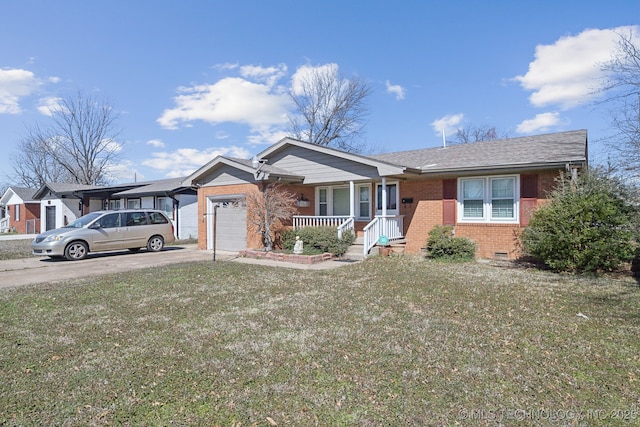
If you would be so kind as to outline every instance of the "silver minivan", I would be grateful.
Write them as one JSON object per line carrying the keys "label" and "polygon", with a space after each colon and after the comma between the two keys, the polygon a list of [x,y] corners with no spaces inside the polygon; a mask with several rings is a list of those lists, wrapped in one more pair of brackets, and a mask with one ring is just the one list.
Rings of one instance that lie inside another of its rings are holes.
{"label": "silver minivan", "polygon": [[69,260],[79,260],[85,258],[89,252],[94,252],[127,249],[134,253],[144,246],[149,251],[156,252],[162,250],[165,244],[174,242],[175,238],[172,223],[162,211],[144,209],[105,211],[96,211],[83,216],[63,227],[45,232],[36,236],[31,245],[33,255],[48,256],[52,258],[65,258]]}

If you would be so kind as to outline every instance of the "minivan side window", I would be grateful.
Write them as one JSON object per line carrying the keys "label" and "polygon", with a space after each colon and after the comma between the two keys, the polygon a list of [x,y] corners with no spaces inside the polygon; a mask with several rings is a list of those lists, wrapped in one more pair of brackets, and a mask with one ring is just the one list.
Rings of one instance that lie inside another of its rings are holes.
{"label": "minivan side window", "polygon": [[135,226],[146,225],[148,224],[147,217],[145,212],[125,212],[126,223],[125,221],[126,226]]}
{"label": "minivan side window", "polygon": [[167,218],[165,216],[158,212],[150,212],[149,214],[150,222],[153,224],[163,224],[168,222]]}
{"label": "minivan side window", "polygon": [[113,214],[108,214],[99,219],[98,222],[99,223],[101,228],[115,228],[120,226],[120,214],[118,213],[111,213]]}

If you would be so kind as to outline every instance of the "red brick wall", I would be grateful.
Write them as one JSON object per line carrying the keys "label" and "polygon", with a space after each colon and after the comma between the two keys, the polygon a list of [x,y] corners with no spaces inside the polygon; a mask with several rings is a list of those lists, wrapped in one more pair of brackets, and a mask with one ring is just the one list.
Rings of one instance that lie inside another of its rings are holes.
{"label": "red brick wall", "polygon": [[[238,185],[215,186],[209,187],[202,187],[198,189],[198,218],[200,219],[198,223],[198,245],[199,249],[207,249],[207,227],[205,215],[206,211],[207,199],[213,196],[236,195],[243,195],[252,190],[256,189],[258,185],[252,184],[240,184]],[[286,190],[298,196],[304,195],[304,198],[310,200],[310,206],[298,208],[298,214],[303,215],[314,215],[314,197],[315,193],[313,188],[305,187],[301,185],[291,185],[282,187]],[[260,234],[247,223],[247,232],[246,247],[256,249],[262,247],[262,240]]]}
{"label": "red brick wall", "polygon": [[[404,181],[400,183],[400,198],[413,198],[413,203],[400,204],[400,214],[404,216],[404,231],[406,238],[406,252],[416,254],[421,253],[421,248],[425,247],[429,232],[434,226],[443,224],[443,180],[439,179],[430,180]],[[517,234],[522,227],[517,224],[480,224],[456,223],[455,228],[456,236],[466,237],[476,242],[478,246],[477,254],[478,258],[492,258],[504,252],[511,260],[519,255],[517,245]],[[206,201],[209,196],[244,194],[257,186],[253,184],[203,187],[198,190],[198,214],[201,219],[206,211]],[[298,215],[315,215],[315,188],[299,185],[288,185],[285,189],[310,201],[310,206],[298,208]],[[546,201],[546,195],[554,186],[557,173],[545,172],[537,175],[538,192],[537,206]],[[261,238],[255,230],[247,229],[247,248],[261,248]],[[206,249],[206,222],[200,220],[198,230],[198,243],[200,249]],[[362,231],[367,222],[355,222],[356,232]]]}
{"label": "red brick wall", "polygon": [[[400,214],[405,215],[404,220],[407,253],[420,253],[421,248],[425,247],[429,232],[434,226],[443,224],[443,204],[442,200],[443,180],[426,180],[422,181],[406,181],[401,183],[400,192],[400,198],[411,198],[415,201],[411,204],[401,205]],[[510,260],[519,256],[517,242],[517,235],[522,227],[518,224],[493,224],[483,223],[479,224],[457,223],[454,228],[456,236],[469,238],[477,243],[477,258],[493,258],[498,254],[506,253]],[[538,195],[537,206],[546,202],[547,193],[555,186],[555,179],[559,174],[552,172],[544,172],[537,175]]]}
{"label": "red brick wall", "polygon": [[27,222],[36,219],[36,232],[39,233],[40,204],[38,203],[19,204],[20,218],[18,221],[15,219],[16,205],[12,205],[6,206],[9,210],[11,218],[10,223],[10,228],[15,227],[17,233],[23,234],[27,233]]}

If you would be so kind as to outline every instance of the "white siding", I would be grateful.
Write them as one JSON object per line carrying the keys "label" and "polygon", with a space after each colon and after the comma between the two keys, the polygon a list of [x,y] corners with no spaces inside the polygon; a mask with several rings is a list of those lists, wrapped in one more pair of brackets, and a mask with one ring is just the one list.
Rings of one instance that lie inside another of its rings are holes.
{"label": "white siding", "polygon": [[269,158],[269,164],[295,174],[305,176],[304,184],[317,184],[350,181],[354,181],[375,179],[379,178],[378,172],[376,167],[365,165],[345,159],[314,151],[308,150],[298,147],[292,146],[280,153],[275,154]]}
{"label": "white siding", "polygon": [[182,239],[197,238],[198,234],[198,218],[197,195],[180,195],[176,197],[180,203],[179,207],[178,220],[177,238]]}
{"label": "white siding", "polygon": [[223,164],[221,167],[217,168],[210,174],[206,176],[200,181],[203,186],[226,185],[239,184],[244,184],[254,182],[254,176],[251,174],[241,170]]}

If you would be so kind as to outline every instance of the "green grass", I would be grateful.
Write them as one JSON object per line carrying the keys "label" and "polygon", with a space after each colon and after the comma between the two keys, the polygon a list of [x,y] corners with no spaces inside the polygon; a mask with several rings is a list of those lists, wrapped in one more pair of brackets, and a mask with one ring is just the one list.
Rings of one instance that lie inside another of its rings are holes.
{"label": "green grass", "polygon": [[32,252],[31,247],[32,239],[20,239],[16,240],[6,240],[0,241],[0,260],[8,260],[24,258],[32,256]]}
{"label": "green grass", "polygon": [[640,421],[640,293],[636,282],[626,277],[580,278],[503,265],[439,263],[407,256],[372,259],[330,271],[291,270],[228,262],[184,264],[53,285],[45,284],[0,292],[0,425],[209,425],[258,426],[279,425],[496,425],[498,420],[507,425],[634,425]]}

